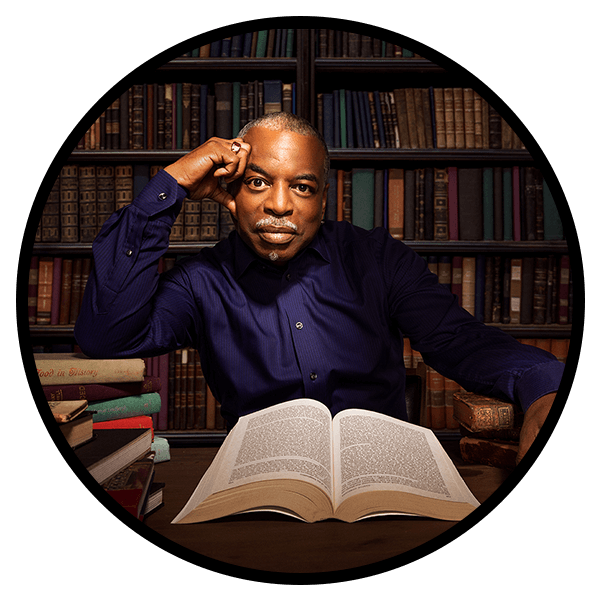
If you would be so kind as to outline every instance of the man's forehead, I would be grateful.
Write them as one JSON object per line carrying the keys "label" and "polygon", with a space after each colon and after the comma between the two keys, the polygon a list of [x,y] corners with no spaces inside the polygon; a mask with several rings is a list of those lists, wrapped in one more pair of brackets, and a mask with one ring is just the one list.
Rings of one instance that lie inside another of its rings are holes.
{"label": "man's forehead", "polygon": [[252,147],[252,151],[250,157],[247,170],[254,170],[258,172],[269,171],[275,167],[289,169],[304,173],[313,173],[318,177],[322,177],[324,173],[325,153],[317,139],[311,136],[283,129],[274,129],[258,126],[251,129],[244,138]]}

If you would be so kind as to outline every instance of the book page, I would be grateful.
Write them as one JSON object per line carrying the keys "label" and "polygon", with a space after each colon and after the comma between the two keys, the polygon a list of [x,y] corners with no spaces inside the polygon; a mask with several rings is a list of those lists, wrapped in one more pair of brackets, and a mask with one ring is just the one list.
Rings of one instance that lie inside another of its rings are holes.
{"label": "book page", "polygon": [[327,408],[317,401],[305,399],[286,402],[242,417],[229,434],[214,460],[184,508],[174,521],[178,521],[209,496],[216,492],[267,479],[299,479],[315,484],[331,497],[333,484],[331,431],[331,417]]}
{"label": "book page", "polygon": [[398,490],[433,498],[478,504],[431,430],[373,412],[364,410],[347,410],[337,415],[333,425],[334,445],[336,462],[334,477],[335,487],[334,496],[335,506],[353,495],[366,491],[381,490]]}

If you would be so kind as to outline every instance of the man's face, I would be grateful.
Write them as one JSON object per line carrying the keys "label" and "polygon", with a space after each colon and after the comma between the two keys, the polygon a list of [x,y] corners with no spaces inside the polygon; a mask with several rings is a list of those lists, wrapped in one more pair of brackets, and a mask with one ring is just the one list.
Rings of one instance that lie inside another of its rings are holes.
{"label": "man's face", "polygon": [[318,230],[324,214],[327,197],[324,170],[325,152],[315,138],[286,131],[274,131],[258,126],[251,129],[244,139],[252,148],[245,172],[240,179],[239,190],[235,195],[235,205],[234,216],[237,221],[236,227],[239,234],[256,254],[278,265],[285,264],[312,241]]}

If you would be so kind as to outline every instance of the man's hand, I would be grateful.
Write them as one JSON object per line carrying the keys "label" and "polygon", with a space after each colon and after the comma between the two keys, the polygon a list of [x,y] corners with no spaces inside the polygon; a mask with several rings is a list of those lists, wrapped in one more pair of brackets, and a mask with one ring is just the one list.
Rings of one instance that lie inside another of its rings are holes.
{"label": "man's hand", "polygon": [[532,444],[545,421],[555,398],[556,394],[552,393],[539,398],[529,407],[524,416],[524,421],[521,429],[519,447],[516,459],[517,464],[518,464]]}
{"label": "man's hand", "polygon": [[[175,178],[179,184],[187,190],[189,199],[198,200],[209,198],[222,204],[231,210],[235,210],[235,202],[233,198],[221,185],[219,181],[221,177],[228,183],[238,178],[244,173],[252,147],[240,138],[229,140],[218,138],[212,138],[164,169]],[[239,143],[239,150],[235,153],[232,147],[233,142]]]}

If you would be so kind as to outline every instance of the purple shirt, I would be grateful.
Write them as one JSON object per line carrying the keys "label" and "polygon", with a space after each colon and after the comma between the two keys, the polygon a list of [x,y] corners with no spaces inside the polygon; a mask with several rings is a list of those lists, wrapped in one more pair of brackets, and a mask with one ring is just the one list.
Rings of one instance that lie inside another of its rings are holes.
{"label": "purple shirt", "polygon": [[558,389],[564,365],[548,352],[520,343],[497,328],[485,326],[460,307],[457,300],[428,269],[424,259],[380,228],[368,232],[345,222],[325,221],[312,243],[281,269],[257,257],[235,232],[215,246],[179,261],[174,268],[159,276],[156,265],[167,248],[170,229],[187,193],[163,170],[152,179],[132,204],[112,215],[93,244],[94,268],[85,291],[82,309],[75,328],[75,337],[83,352],[92,357],[151,356],[186,347],[198,348],[206,381],[222,406],[222,413],[230,427],[243,415],[292,398],[309,397],[322,401],[334,414],[348,407],[364,408],[405,419],[403,337],[409,337],[412,347],[421,352],[426,363],[471,391],[520,402],[524,409],[541,396]]}

